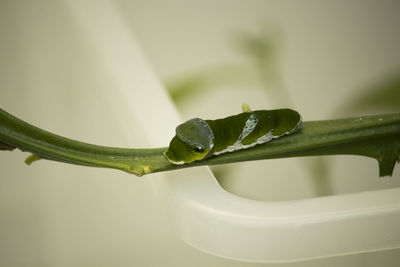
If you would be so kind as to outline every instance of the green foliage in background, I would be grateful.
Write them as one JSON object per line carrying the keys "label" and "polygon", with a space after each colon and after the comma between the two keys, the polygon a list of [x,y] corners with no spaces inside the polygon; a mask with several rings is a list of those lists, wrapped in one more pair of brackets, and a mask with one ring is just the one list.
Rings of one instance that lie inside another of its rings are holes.
{"label": "green foliage in background", "polygon": [[344,103],[337,109],[337,113],[358,113],[364,112],[364,113],[376,110],[383,112],[393,112],[400,111],[400,69],[394,71],[391,73],[378,78],[375,80],[369,82],[362,88],[359,91],[363,93],[359,94],[350,96],[348,101]]}

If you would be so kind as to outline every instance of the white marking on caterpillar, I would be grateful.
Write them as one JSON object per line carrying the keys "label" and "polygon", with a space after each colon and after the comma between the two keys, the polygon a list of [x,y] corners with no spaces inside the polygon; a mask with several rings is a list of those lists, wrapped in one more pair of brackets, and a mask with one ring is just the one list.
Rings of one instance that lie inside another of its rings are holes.
{"label": "white marking on caterpillar", "polygon": [[234,151],[243,149],[254,146],[254,145],[258,144],[257,140],[256,142],[246,145],[242,145],[242,140],[246,138],[256,127],[259,121],[256,115],[252,113],[246,122],[242,132],[239,136],[238,138],[233,145],[229,146],[228,146],[223,150],[216,152],[213,153],[213,155],[217,155],[222,154],[228,152],[232,152]]}
{"label": "white marking on caterpillar", "polygon": [[183,161],[178,161],[180,162],[173,161],[173,164],[180,165],[182,165],[186,163]]}
{"label": "white marking on caterpillar", "polygon": [[272,129],[269,131],[264,135],[260,137],[255,141],[257,142],[252,143],[252,145],[255,144],[261,144],[271,141],[271,140],[279,137],[282,135],[278,136],[274,136],[273,133],[274,129]]}
{"label": "white marking on caterpillar", "polygon": [[252,147],[256,145],[261,144],[268,142],[273,139],[278,137],[277,135],[276,137],[272,135],[273,130],[270,130],[264,135],[259,138],[254,142],[250,144],[246,145],[244,145],[241,143],[236,143],[233,145],[229,146],[225,149],[217,152],[214,152],[213,155],[219,155],[227,152],[231,152],[235,151]]}
{"label": "white marking on caterpillar", "polygon": [[302,126],[302,118],[300,115],[299,120],[297,124],[294,129],[291,130],[284,133],[283,135],[290,134],[295,132],[299,130]]}
{"label": "white marking on caterpillar", "polygon": [[255,114],[251,114],[251,115],[246,122],[242,132],[239,136],[235,144],[237,143],[241,143],[241,141],[247,137],[256,127],[259,121],[256,115]]}
{"label": "white marking on caterpillar", "polygon": [[[300,129],[302,124],[302,119],[300,116],[300,119],[294,129],[285,132],[280,135],[275,136],[274,134],[273,136],[274,129],[269,130],[266,134],[260,137],[254,142],[250,144],[246,145],[244,145],[240,142],[245,138],[240,139],[239,137],[238,139],[233,145],[229,146],[225,149],[217,152],[214,152],[213,155],[219,155],[227,152],[231,152],[235,151],[252,147],[257,145],[266,143],[272,140],[280,137],[286,135],[293,133]],[[257,123],[256,123],[254,127],[246,136],[253,131]],[[247,123],[250,119],[250,117],[246,124],[245,128],[247,124]],[[239,139],[241,141],[238,143]],[[258,120],[256,116],[257,121],[258,123]],[[242,134],[245,131],[243,130]]]}
{"label": "white marking on caterpillar", "polygon": [[211,128],[207,122],[203,120],[204,124],[203,125],[205,129],[206,127],[209,133],[209,140],[212,140],[210,146],[209,150],[213,150],[212,149],[214,146],[214,135]]}

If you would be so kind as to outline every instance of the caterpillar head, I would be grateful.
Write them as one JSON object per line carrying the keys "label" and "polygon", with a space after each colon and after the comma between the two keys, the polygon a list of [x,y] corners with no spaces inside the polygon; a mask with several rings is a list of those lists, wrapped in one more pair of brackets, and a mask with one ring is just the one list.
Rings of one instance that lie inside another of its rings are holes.
{"label": "caterpillar head", "polygon": [[197,160],[201,160],[211,154],[214,142],[214,137],[211,129],[207,122],[203,120],[198,118],[193,119],[189,120],[184,123],[177,126],[176,130],[176,134],[171,141],[168,150],[164,154],[169,161],[174,164],[180,164],[189,163]]}

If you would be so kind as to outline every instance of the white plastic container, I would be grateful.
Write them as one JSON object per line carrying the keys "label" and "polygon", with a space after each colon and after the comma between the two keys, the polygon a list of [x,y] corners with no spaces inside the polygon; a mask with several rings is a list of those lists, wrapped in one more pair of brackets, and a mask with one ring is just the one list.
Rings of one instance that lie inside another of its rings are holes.
{"label": "white plastic container", "polygon": [[185,241],[199,249],[212,254],[228,258],[247,261],[264,262],[288,262],[316,258],[321,258],[395,248],[400,247],[400,233],[397,228],[400,221],[400,189],[396,188],[384,190],[291,201],[273,202],[267,202],[245,199],[229,193],[222,189],[208,170],[203,168],[195,171],[190,170],[168,175],[167,179],[158,181],[159,191],[163,193],[164,201],[168,206],[179,236]]}

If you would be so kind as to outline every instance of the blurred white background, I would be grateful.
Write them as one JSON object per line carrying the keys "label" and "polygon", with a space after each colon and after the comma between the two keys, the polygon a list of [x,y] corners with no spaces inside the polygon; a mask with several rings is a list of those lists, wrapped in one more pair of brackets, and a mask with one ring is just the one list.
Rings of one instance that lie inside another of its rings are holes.
{"label": "blurred white background", "polygon": [[[182,80],[200,75],[212,80],[211,86],[204,86],[204,92],[195,92],[178,101],[177,106],[184,119],[192,117],[217,118],[240,112],[241,104],[246,102],[252,109],[267,109],[287,105],[299,110],[305,120],[328,119],[343,116],[399,111],[395,105],[353,109],[349,106],[360,97],[369,93],[371,84],[400,73],[400,34],[398,30],[400,5],[398,1],[217,1],[118,1],[112,1],[135,36],[159,78],[172,90]],[[196,250],[176,237],[151,187],[151,178],[141,179],[111,170],[86,168],[43,161],[28,167],[22,163],[27,154],[1,152],[0,157],[0,266],[255,266],[260,264],[241,263],[215,257]],[[97,62],[96,53],[86,42],[84,34],[67,1],[12,1],[0,0],[0,106],[9,112],[35,125],[56,133],[90,143],[119,146],[147,146],[139,128],[133,133],[138,141],[134,144],[124,142],[125,136],[116,130],[126,118],[115,118],[113,108],[125,109],[130,100],[116,98],[110,101],[96,89],[113,90],[114,82]],[[246,197],[265,200],[298,199],[333,193],[347,193],[400,186],[400,173],[398,165],[392,178],[379,179],[377,163],[369,158],[348,157],[328,157],[329,173],[321,184],[312,177],[313,159],[297,159],[242,163],[215,169],[220,182],[227,190]],[[293,266],[396,266],[400,259],[399,249],[282,265]],[[240,37],[251,35],[258,40],[272,40],[271,64],[267,69],[268,78],[265,82],[257,71],[257,63],[240,48]],[[215,73],[224,78],[215,82]],[[291,98],[282,98],[281,89]],[[97,1],[92,1],[94,13]]]}

